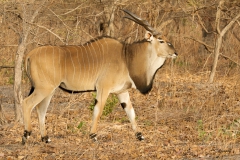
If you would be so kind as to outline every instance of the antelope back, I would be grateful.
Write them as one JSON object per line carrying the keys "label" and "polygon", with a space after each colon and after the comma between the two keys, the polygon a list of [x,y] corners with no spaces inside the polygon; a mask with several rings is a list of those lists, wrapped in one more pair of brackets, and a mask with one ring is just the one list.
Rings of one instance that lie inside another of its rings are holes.
{"label": "antelope back", "polygon": [[26,57],[26,69],[29,76],[33,84],[33,86],[56,87],[60,86],[66,89],[76,91],[95,90],[96,81],[107,75],[109,80],[111,80],[111,76],[115,76],[116,72],[122,65],[122,58],[121,54],[123,45],[119,42],[111,38],[106,38],[104,37],[87,43],[81,46],[43,46],[35,49],[29,53]]}

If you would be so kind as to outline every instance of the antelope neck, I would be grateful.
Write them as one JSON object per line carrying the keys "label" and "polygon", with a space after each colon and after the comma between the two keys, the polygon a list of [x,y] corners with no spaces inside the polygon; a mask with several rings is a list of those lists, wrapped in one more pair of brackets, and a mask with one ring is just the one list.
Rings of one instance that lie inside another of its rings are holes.
{"label": "antelope neck", "polygon": [[136,43],[125,45],[125,53],[126,61],[131,79],[132,79],[135,84],[136,88],[143,94],[144,94],[148,93],[151,89],[152,88],[153,80],[157,71],[163,64],[165,60],[165,58],[156,57],[158,56],[152,52],[156,51],[152,48],[152,43],[146,41],[142,41]]}

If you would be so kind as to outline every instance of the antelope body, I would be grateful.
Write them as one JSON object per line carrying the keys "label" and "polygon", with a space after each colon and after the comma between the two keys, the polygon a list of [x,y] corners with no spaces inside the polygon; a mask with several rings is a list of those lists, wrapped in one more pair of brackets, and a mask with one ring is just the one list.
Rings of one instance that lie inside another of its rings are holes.
{"label": "antelope body", "polygon": [[138,129],[135,120],[135,113],[130,100],[128,90],[130,88],[136,88],[142,93],[148,93],[151,89],[154,76],[156,72],[163,64],[166,58],[173,58],[177,56],[174,48],[166,39],[149,26],[149,24],[130,12],[123,10],[128,14],[128,18],[145,27],[147,31],[144,40],[130,44],[125,44],[109,37],[101,37],[80,46],[43,46],[33,50],[26,55],[25,62],[25,68],[33,87],[33,91],[23,102],[23,114],[25,129],[23,139],[23,144],[25,144],[26,140],[31,134],[31,122],[30,118],[32,109],[36,107],[38,115],[42,140],[46,142],[50,141],[45,130],[45,117],[48,106],[56,88],[60,87],[65,90],[72,91],[96,91],[97,93],[93,115],[93,120],[90,132],[90,138],[96,139],[96,129],[98,120],[102,112],[107,98],[110,93],[114,93],[117,95],[121,105],[127,114],[138,139],[143,140],[144,138]]}

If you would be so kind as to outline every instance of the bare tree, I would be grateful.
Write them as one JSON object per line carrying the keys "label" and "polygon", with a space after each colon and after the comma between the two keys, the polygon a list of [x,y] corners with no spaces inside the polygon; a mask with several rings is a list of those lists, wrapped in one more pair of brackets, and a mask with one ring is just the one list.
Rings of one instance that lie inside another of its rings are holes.
{"label": "bare tree", "polygon": [[221,14],[222,6],[224,2],[224,0],[221,0],[219,3],[216,15],[216,21],[215,25],[217,34],[217,37],[215,42],[214,53],[214,60],[213,65],[209,79],[209,83],[211,83],[213,82],[216,71],[217,64],[218,62],[218,58],[220,54],[220,50],[222,43],[222,39],[225,34],[232,26],[237,20],[240,16],[240,13],[236,14],[238,15],[232,19],[222,30],[221,32],[220,28],[220,24]]}
{"label": "bare tree", "polygon": [[15,120],[17,121],[21,121],[22,117],[21,104],[23,99],[22,96],[21,88],[22,72],[22,63],[24,54],[26,50],[27,42],[31,27],[30,27],[29,23],[33,23],[40,10],[45,3],[47,1],[45,0],[41,2],[38,7],[34,12],[35,13],[31,14],[32,8],[33,10],[32,6],[34,3],[34,1],[31,5],[30,3],[31,7],[27,6],[28,4],[23,2],[22,4],[21,2],[22,18],[22,32],[18,35],[20,35],[19,40],[19,44],[17,50],[16,56],[15,57],[14,84],[14,96],[15,102],[14,100],[15,106]]}
{"label": "bare tree", "polygon": [[110,5],[105,5],[104,8],[105,15],[104,22],[103,21],[101,28],[103,36],[104,35],[110,36],[114,37],[114,27],[113,23],[114,19],[114,13],[116,9],[116,4],[114,3]]}

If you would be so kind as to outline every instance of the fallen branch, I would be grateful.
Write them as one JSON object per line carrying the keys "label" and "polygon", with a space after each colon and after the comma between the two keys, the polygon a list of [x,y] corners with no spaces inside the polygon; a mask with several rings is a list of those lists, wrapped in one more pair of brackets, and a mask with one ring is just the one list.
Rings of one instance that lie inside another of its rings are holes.
{"label": "fallen branch", "polygon": [[14,68],[14,66],[0,66],[0,69],[5,68]]}

